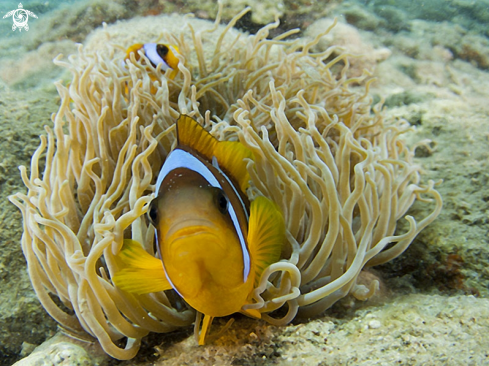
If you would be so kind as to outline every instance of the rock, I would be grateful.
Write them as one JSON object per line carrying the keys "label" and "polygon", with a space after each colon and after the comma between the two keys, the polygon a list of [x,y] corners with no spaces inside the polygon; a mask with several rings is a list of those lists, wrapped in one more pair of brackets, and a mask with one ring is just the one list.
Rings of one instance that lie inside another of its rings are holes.
{"label": "rock", "polygon": [[14,366],[39,366],[43,365],[70,366],[94,366],[109,358],[97,343],[92,343],[79,341],[60,333],[59,333],[38,347],[27,357],[15,363]]}
{"label": "rock", "polygon": [[[329,47],[334,45],[342,47],[347,53],[361,57],[353,57],[349,58],[350,66],[349,75],[353,77],[362,75],[364,69],[373,72],[377,64],[386,59],[391,55],[391,51],[386,48],[380,48],[376,49],[372,44],[362,37],[358,29],[351,25],[339,22],[328,34],[322,37],[316,47],[318,52],[324,51]],[[332,19],[324,18],[315,22],[306,30],[305,35],[312,38],[323,32],[334,23]]]}

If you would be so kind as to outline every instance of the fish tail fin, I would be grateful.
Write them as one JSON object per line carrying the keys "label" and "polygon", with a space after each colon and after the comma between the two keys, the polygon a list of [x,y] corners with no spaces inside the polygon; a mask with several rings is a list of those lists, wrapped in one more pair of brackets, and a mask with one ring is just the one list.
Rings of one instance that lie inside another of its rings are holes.
{"label": "fish tail fin", "polygon": [[133,53],[135,54],[135,58],[137,61],[140,57],[138,53],[136,52],[139,50],[143,47],[143,44],[137,43],[138,44],[134,44],[129,47],[128,48],[126,52],[126,59],[130,59],[130,54]]}
{"label": "fish tail fin", "polygon": [[124,268],[113,275],[112,279],[113,283],[119,288],[130,293],[141,294],[164,291],[172,288],[166,277],[161,260],[154,257],[145,251],[139,242],[130,239],[126,239],[121,250],[117,256],[124,264]]}
{"label": "fish tail fin", "polygon": [[259,279],[264,270],[271,264],[277,262],[280,258],[283,244],[285,240],[285,224],[283,216],[277,205],[269,199],[261,195],[251,202],[248,237],[248,244],[252,260],[255,270],[255,284]]}

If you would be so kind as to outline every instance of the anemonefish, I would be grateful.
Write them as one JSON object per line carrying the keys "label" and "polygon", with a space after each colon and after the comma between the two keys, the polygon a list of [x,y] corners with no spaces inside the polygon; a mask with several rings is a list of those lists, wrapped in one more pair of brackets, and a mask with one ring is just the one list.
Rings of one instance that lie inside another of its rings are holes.
{"label": "anemonefish", "polygon": [[126,54],[125,61],[130,60],[131,53],[133,53],[136,61],[140,59],[140,52],[144,53],[146,57],[155,68],[161,63],[161,70],[164,72],[171,69],[170,78],[173,79],[178,72],[178,66],[179,60],[176,55],[180,54],[177,46],[171,45],[152,43],[147,43],[145,44],[134,44],[127,49]]}
{"label": "anemonefish", "polygon": [[198,344],[204,344],[206,335],[214,317],[222,317],[238,312],[260,318],[260,313],[255,310],[244,310],[243,306],[252,302],[250,295],[265,267],[279,260],[285,237],[285,226],[283,217],[277,205],[267,198],[260,196],[249,203],[244,193],[249,185],[249,175],[246,168],[247,160],[253,158],[252,153],[241,142],[218,141],[190,116],[182,115],[176,122],[177,146],[166,158],[156,182],[156,195],[148,210],[148,218],[155,228],[159,259],[146,252],[138,242],[126,239],[118,256],[125,267],[114,275],[113,282],[119,288],[131,293],[142,294],[173,289],[192,307],[204,315]]}

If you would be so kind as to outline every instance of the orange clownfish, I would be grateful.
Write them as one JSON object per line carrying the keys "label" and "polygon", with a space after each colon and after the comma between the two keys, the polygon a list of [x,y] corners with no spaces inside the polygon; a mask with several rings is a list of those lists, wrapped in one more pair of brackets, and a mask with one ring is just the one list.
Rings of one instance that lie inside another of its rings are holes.
{"label": "orange clownfish", "polygon": [[125,61],[130,60],[130,54],[133,53],[137,62],[140,58],[139,51],[143,52],[155,69],[161,63],[161,70],[164,72],[169,69],[173,71],[169,74],[172,80],[178,72],[178,66],[179,60],[176,55],[179,54],[179,50],[177,46],[171,45],[152,43],[148,43],[144,44],[134,44],[127,49],[126,54]]}
{"label": "orange clownfish", "polygon": [[193,308],[204,315],[199,341],[200,345],[204,344],[206,335],[214,317],[222,317],[238,312],[259,318],[261,314],[256,310],[243,310],[243,305],[252,303],[251,295],[263,270],[269,265],[279,260],[285,237],[285,226],[283,217],[277,206],[267,198],[261,196],[249,203],[244,193],[249,185],[249,175],[246,168],[247,158],[252,160],[252,154],[241,142],[218,141],[191,117],[183,115],[177,120],[177,146],[167,157],[161,169],[156,184],[156,195],[148,210],[149,219],[156,229],[156,241],[161,260],[147,253],[139,243],[133,240],[124,240],[124,246],[118,256],[125,267],[114,275],[113,281],[120,289],[133,293],[142,294],[173,289]]}

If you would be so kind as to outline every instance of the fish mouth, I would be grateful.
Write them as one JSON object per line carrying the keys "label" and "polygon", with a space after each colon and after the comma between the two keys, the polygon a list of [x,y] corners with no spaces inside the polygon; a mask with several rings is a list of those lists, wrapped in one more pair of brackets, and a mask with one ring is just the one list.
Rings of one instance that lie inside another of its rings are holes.
{"label": "fish mouth", "polygon": [[208,235],[213,234],[218,230],[217,226],[211,221],[206,219],[189,219],[180,221],[172,226],[168,231],[166,237],[171,238],[175,241],[187,238],[204,234]]}

